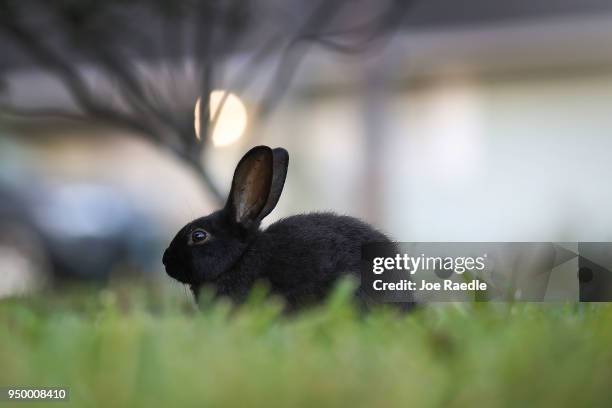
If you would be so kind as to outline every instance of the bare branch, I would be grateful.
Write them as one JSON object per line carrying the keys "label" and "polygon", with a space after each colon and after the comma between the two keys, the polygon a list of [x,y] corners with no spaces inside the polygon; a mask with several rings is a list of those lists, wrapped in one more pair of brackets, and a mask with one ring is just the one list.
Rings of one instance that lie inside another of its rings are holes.
{"label": "bare branch", "polygon": [[82,114],[71,111],[54,108],[35,108],[19,107],[8,104],[0,104],[0,113],[4,115],[13,116],[18,118],[55,119],[63,119],[73,121],[85,121],[90,120],[90,118]]}
{"label": "bare branch", "polygon": [[[139,131],[153,131],[146,125],[119,111],[100,104],[93,95],[81,74],[41,41],[24,27],[14,23],[17,19],[13,16],[9,16],[5,14],[0,20],[4,24],[0,25],[27,51],[61,81],[84,110],[88,114],[100,120],[128,127]],[[151,137],[155,137],[155,132],[151,132]]]}
{"label": "bare branch", "polygon": [[[362,52],[376,40],[381,37],[383,33],[394,29],[401,24],[408,10],[417,0],[393,0],[387,9],[369,22],[360,24],[344,30],[332,30],[326,28],[336,15],[346,3],[341,0],[333,2],[322,0],[303,26],[298,29],[286,46],[279,60],[276,71],[260,106],[260,115],[265,116],[275,107],[282,92],[289,86],[296,71],[301,61],[306,54],[309,46],[303,42],[309,42],[321,45],[338,52],[349,53],[357,53]],[[363,29],[365,33],[365,38],[353,44],[343,43],[328,37],[336,37],[345,34],[358,34]],[[298,50],[294,49],[299,45],[303,47]]]}
{"label": "bare branch", "polygon": [[304,24],[299,27],[289,41],[283,52],[276,69],[275,74],[263,98],[259,111],[259,116],[266,116],[275,106],[278,101],[280,94],[288,87],[299,64],[306,54],[306,50],[302,49],[300,53],[297,53],[294,46],[298,43],[304,34],[312,31],[316,27],[320,30],[329,23],[337,11],[344,5],[344,1],[337,1],[333,2],[321,0]]}
{"label": "bare branch", "polygon": [[210,176],[208,172],[205,168],[201,160],[194,160],[189,161],[192,169],[205,185],[215,201],[222,204],[226,197],[220,191]]}
{"label": "bare branch", "polygon": [[[272,79],[267,84],[257,113],[263,117],[274,108],[290,84],[308,49],[317,45],[347,53],[360,52],[401,21],[408,0],[384,0],[372,20],[339,29],[333,25],[343,11],[350,12],[349,17],[357,14],[350,0],[320,0],[311,8],[310,2],[300,2],[311,10],[305,19],[301,19],[302,9],[292,16],[286,13],[273,16],[280,24],[269,31],[261,31],[265,37],[254,41],[246,35],[255,15],[251,11],[262,12],[261,3],[241,0],[182,2],[159,0],[125,4],[119,1],[67,2],[52,2],[37,0],[28,3],[0,0],[0,30],[45,70],[60,81],[78,108],[75,112],[50,107],[31,109],[0,104],[5,115],[55,117],[72,120],[93,120],[124,128],[171,152],[196,172],[207,189],[219,200],[223,199],[206,170],[201,158],[210,136],[214,132],[230,92],[242,92],[258,79],[254,72],[264,61],[281,49]],[[197,71],[194,81],[198,84],[185,92],[177,92],[180,84],[171,73],[164,71],[170,81],[160,81],[158,76],[150,77],[134,62],[134,58],[148,57],[151,47],[164,66],[174,58],[193,57]],[[209,96],[223,71],[222,58],[237,48],[238,38],[246,38],[245,44],[255,50],[230,80],[216,110],[211,112]],[[101,75],[118,98],[115,104],[95,90],[80,67],[90,63],[91,71]],[[51,35],[35,26],[25,12],[32,14],[30,6],[52,17]],[[186,103],[200,95],[200,139],[196,138],[193,122],[194,109],[177,102],[187,95]],[[133,15],[153,17],[156,27],[161,27],[154,35],[141,29],[146,24],[132,24]],[[194,37],[189,44],[185,42],[188,33]],[[296,19],[295,24],[286,22],[287,18]]]}

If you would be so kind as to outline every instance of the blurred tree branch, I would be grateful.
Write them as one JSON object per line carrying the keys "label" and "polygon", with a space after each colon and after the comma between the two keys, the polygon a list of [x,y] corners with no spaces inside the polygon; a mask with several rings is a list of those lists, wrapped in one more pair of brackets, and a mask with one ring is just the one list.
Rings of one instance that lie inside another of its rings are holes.
{"label": "blurred tree branch", "polygon": [[[285,11],[262,38],[251,38],[267,9],[274,6],[272,0],[187,0],[183,1],[167,0],[0,0],[0,37],[16,46],[35,66],[58,80],[76,105],[74,109],[64,106],[30,107],[17,106],[3,99],[0,103],[0,113],[25,117],[51,117],[107,123],[127,130],[162,148],[167,149],[192,169],[215,199],[221,203],[224,198],[207,171],[201,157],[207,147],[227,94],[223,97],[217,112],[210,112],[208,96],[214,88],[226,56],[237,51],[249,51],[251,56],[235,78],[231,78],[230,89],[241,91],[250,85],[257,67],[270,58],[279,55],[276,69],[259,106],[259,115],[265,115],[274,108],[289,85],[293,76],[309,47],[318,45],[342,52],[358,52],[399,26],[410,2],[399,0],[382,0],[372,8],[361,9],[361,14],[376,16],[367,21],[345,27],[336,27],[359,17],[351,0],[289,1],[282,5],[300,13],[293,22]],[[175,68],[180,61],[190,61],[195,68],[193,81],[196,85],[182,93],[175,89],[163,89],[177,84]],[[166,67],[170,75],[162,82],[156,76],[147,77],[143,65]],[[114,88],[117,99],[113,99],[92,84],[92,74]],[[194,103],[200,95],[200,138],[196,137],[194,126]],[[340,42],[340,38],[360,39],[352,42]]]}

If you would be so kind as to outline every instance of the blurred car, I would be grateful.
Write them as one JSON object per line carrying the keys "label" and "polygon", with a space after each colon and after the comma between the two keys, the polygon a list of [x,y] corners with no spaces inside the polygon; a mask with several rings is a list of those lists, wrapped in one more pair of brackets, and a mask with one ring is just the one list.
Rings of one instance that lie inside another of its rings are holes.
{"label": "blurred car", "polygon": [[17,176],[9,177],[3,172],[4,177],[0,177],[0,266],[3,270],[1,286],[16,286],[9,281],[18,281],[16,292],[21,290],[23,286],[35,286],[46,280],[59,281],[71,280],[104,282],[117,267],[126,273],[149,274],[156,270],[161,244],[160,234],[156,232],[154,222],[148,218],[145,212],[132,204],[121,191],[111,186],[92,183],[52,183],[40,181],[31,177]]}

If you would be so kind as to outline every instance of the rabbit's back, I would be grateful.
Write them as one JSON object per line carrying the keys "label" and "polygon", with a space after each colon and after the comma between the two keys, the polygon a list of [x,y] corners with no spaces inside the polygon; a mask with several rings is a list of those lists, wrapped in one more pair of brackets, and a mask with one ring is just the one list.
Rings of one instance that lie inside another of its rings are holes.
{"label": "rabbit's back", "polygon": [[270,236],[274,235],[280,238],[284,236],[291,236],[306,242],[316,241],[334,243],[338,241],[344,241],[348,240],[352,243],[351,247],[356,246],[359,252],[361,244],[367,242],[390,242],[389,238],[379,231],[359,219],[349,216],[340,215],[330,212],[316,212],[296,215],[281,219],[268,227],[263,233]]}
{"label": "rabbit's back", "polygon": [[298,302],[302,299],[317,300],[326,296],[338,277],[349,274],[359,277],[361,253],[361,246],[366,243],[381,242],[391,242],[386,236],[365,223],[353,217],[337,215],[332,213],[314,213],[292,216],[281,220],[271,225],[263,232],[256,249],[259,254],[268,253],[263,273],[272,285],[272,289],[292,301]]}

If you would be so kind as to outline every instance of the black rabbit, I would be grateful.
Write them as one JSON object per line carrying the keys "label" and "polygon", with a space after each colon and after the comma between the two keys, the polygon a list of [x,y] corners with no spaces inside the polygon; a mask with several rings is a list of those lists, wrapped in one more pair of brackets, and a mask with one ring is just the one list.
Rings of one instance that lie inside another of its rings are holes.
{"label": "black rabbit", "polygon": [[[316,213],[292,216],[276,222],[263,231],[259,229],[262,219],[274,209],[280,197],[287,173],[289,157],[287,151],[281,148],[272,149],[266,146],[257,146],[247,152],[237,165],[228,199],[224,208],[205,217],[194,220],[179,231],[163,255],[163,262],[169,276],[189,285],[196,299],[201,285],[213,285],[218,296],[226,296],[237,302],[243,301],[257,280],[267,280],[272,292],[284,297],[290,310],[324,299],[340,276],[350,274],[359,277],[362,244],[372,242],[390,242],[388,238],[368,225],[354,218],[327,213]],[[358,290],[358,298],[365,296]]]}

